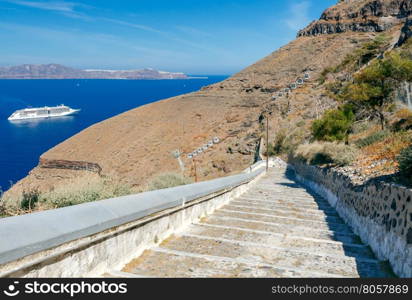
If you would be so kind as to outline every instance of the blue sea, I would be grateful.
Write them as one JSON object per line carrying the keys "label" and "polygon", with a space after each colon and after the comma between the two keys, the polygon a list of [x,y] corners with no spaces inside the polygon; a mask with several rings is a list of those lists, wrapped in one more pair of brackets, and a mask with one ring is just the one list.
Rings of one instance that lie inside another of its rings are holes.
{"label": "blue sea", "polygon": [[[3,191],[7,190],[11,185],[27,175],[30,170],[38,164],[39,156],[52,147],[93,124],[142,105],[166,98],[195,91],[205,86],[224,80],[228,76],[208,76],[207,79],[165,80],[0,80],[0,186]],[[13,122],[6,120],[15,110],[30,107],[53,106],[63,104],[76,108],[80,108],[81,112],[77,115],[48,119]]]}

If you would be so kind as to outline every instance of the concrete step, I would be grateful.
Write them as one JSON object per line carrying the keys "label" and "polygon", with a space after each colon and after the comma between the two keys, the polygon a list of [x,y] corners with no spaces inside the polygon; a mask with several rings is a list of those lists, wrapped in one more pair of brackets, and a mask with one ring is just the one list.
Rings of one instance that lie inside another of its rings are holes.
{"label": "concrete step", "polygon": [[263,263],[286,269],[291,268],[295,268],[310,274],[315,273],[331,274],[332,276],[357,277],[361,274],[368,274],[382,277],[386,274],[381,271],[379,262],[375,260],[367,260],[357,261],[354,257],[338,256],[333,257],[318,255],[306,252],[291,251],[288,249],[274,247],[266,244],[262,244],[251,242],[242,242],[234,240],[196,235],[185,233],[176,238],[168,239],[166,243],[162,243],[161,247],[171,250],[217,257],[228,257],[234,259],[241,259],[255,265]]}
{"label": "concrete step", "polygon": [[317,213],[308,213],[306,210],[296,211],[284,209],[280,209],[272,208],[274,209],[242,205],[232,204],[232,202],[222,208],[224,209],[233,210],[244,212],[257,213],[272,215],[275,216],[292,217],[317,221],[315,220],[321,221],[344,224],[343,220],[337,215],[333,216],[328,216],[324,214],[320,211]]}
{"label": "concrete step", "polygon": [[259,195],[265,197],[277,197],[282,196],[282,193],[287,192],[293,192],[293,196],[300,198],[306,199],[310,199],[323,198],[318,195],[311,192],[303,188],[300,189],[287,187],[286,188],[281,186],[277,183],[274,182],[272,187],[270,188],[265,188],[258,185],[255,186],[255,188],[250,190],[245,193],[250,194],[254,194]]}
{"label": "concrete step", "polygon": [[339,277],[341,276],[325,273],[319,273],[315,272],[309,273],[297,268],[280,268],[264,262],[256,263],[247,259],[222,256],[216,256],[199,254],[183,251],[179,251],[158,247],[144,252],[138,259],[132,261],[123,268],[123,272],[134,274],[140,277],[184,278],[206,278],[210,277],[217,278],[297,278],[307,277]]}
{"label": "concrete step", "polygon": [[280,209],[285,211],[305,213],[306,212],[312,214],[323,215],[330,216],[339,217],[335,210],[331,208],[329,209],[325,209],[321,210],[317,208],[307,208],[290,204],[289,205],[285,204],[281,204],[265,201],[264,202],[253,200],[247,200],[238,198],[231,201],[230,204],[248,206],[257,208],[268,209]]}
{"label": "concrete step", "polygon": [[307,237],[319,239],[339,241],[344,243],[357,244],[362,244],[358,236],[352,233],[345,232],[341,233],[332,231],[319,230],[314,228],[291,226],[284,224],[252,220],[248,220],[243,218],[239,218],[223,216],[218,216],[216,213],[202,220],[203,223],[215,225],[221,225],[238,227],[242,228],[266,231],[282,234],[290,234],[296,236]]}
{"label": "concrete step", "polygon": [[353,257],[359,259],[374,259],[374,255],[368,247],[358,244],[351,244],[325,240],[303,237],[294,236],[287,234],[276,233],[256,230],[243,228],[218,225],[205,224],[199,223],[190,226],[186,232],[191,234],[209,236],[207,237],[221,238],[246,242],[254,242],[260,244],[264,244],[285,249],[289,249],[292,251],[301,251],[319,254],[323,254],[327,256],[344,256]]}
{"label": "concrete step", "polygon": [[329,205],[323,204],[318,204],[315,202],[310,204],[293,201],[283,200],[269,200],[254,198],[243,196],[236,199],[239,201],[246,201],[253,202],[257,205],[274,205],[290,207],[304,209],[316,210],[320,210],[328,212],[334,212],[334,208]]}
{"label": "concrete step", "polygon": [[288,217],[279,216],[275,216],[267,214],[244,212],[237,211],[224,209],[220,209],[213,214],[216,216],[231,217],[238,218],[251,221],[260,221],[277,224],[286,225],[290,227],[294,226],[298,227],[315,228],[318,230],[330,231],[348,234],[353,234],[349,226],[343,223],[335,223],[316,220],[301,219],[297,218],[292,215]]}
{"label": "concrete step", "polygon": [[313,194],[310,194],[306,191],[300,193],[292,189],[288,189],[282,190],[278,189],[274,191],[265,190],[257,188],[256,190],[252,190],[245,193],[247,195],[253,195],[265,198],[281,198],[289,196],[289,197],[292,196],[284,193],[288,193],[293,192],[293,199],[302,200],[308,200],[313,201],[317,200],[321,201],[325,201],[326,200],[321,197]]}
{"label": "concrete step", "polygon": [[107,274],[118,277],[273,277],[390,277],[394,274],[387,263],[378,261],[369,247],[365,246],[339,216],[333,207],[323,198],[307,190],[284,175],[280,169],[271,169],[250,190],[199,222],[191,225],[165,241],[158,247],[145,251],[140,257],[130,262],[119,272],[112,271]]}
{"label": "concrete step", "polygon": [[306,198],[307,199],[292,197],[286,193],[282,195],[284,196],[274,197],[267,197],[261,196],[254,194],[245,194],[241,196],[242,200],[244,198],[254,200],[271,201],[279,203],[285,202],[288,203],[292,203],[298,205],[304,205],[318,207],[320,206],[331,207],[329,203],[325,200],[318,200]]}

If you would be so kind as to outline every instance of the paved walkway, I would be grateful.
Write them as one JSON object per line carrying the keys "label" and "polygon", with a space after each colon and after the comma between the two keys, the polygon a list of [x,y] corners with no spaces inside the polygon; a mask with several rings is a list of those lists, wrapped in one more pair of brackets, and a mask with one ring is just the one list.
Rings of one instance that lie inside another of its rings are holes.
{"label": "paved walkway", "polygon": [[140,277],[381,277],[392,276],[389,266],[377,260],[369,248],[363,244],[360,240],[343,221],[325,199],[313,194],[287,177],[284,171],[273,168],[248,191],[208,217],[166,240],[158,247],[147,250],[139,257],[125,266],[122,271],[106,274],[111,276]]}

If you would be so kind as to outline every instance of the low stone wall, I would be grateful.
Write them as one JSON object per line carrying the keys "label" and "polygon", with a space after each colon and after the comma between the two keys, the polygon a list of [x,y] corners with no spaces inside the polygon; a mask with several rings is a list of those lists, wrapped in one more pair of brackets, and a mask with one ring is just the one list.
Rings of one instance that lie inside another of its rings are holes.
{"label": "low stone wall", "polygon": [[291,167],[295,171],[296,179],[327,199],[345,221],[353,228],[354,232],[360,236],[363,242],[369,245],[379,259],[389,261],[395,273],[401,277],[412,277],[412,190],[399,185],[391,184],[379,181],[373,181],[360,185],[354,185],[350,178],[331,169],[305,165],[299,162],[292,162]]}
{"label": "low stone wall", "polygon": [[93,202],[47,211],[0,219],[0,277],[90,277],[99,276],[112,270],[119,270],[125,264],[141,254],[145,249],[158,244],[175,232],[209,214],[249,189],[260,176],[264,174],[264,168],[254,169],[254,165],[251,172],[183,186]]}

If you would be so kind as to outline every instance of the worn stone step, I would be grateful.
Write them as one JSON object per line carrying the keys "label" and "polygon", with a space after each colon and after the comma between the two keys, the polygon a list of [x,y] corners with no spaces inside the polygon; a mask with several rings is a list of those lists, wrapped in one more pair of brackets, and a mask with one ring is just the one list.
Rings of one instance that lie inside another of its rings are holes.
{"label": "worn stone step", "polygon": [[321,210],[316,208],[307,208],[299,206],[291,205],[287,205],[275,203],[266,202],[261,202],[253,200],[238,199],[231,200],[230,204],[249,206],[258,208],[269,209],[280,209],[284,211],[297,212],[314,214],[332,216],[339,217],[335,210],[331,209],[325,209]]}
{"label": "worn stone step", "polygon": [[375,259],[375,258],[371,250],[367,246],[356,244],[346,244],[339,242],[333,242],[326,240],[317,239],[302,237],[296,237],[286,234],[277,233],[234,227],[218,225],[204,224],[195,224],[190,226],[186,232],[192,234],[210,236],[208,237],[222,238],[232,240],[237,240],[245,242],[254,242],[296,251],[303,251],[312,253],[323,254],[327,256],[343,256],[354,257],[358,259]]}
{"label": "worn stone step", "polygon": [[294,203],[292,204],[302,205],[313,206],[317,207],[321,206],[330,207],[330,205],[326,200],[312,199],[306,198],[306,199],[288,196],[287,194],[291,192],[286,192],[281,196],[275,197],[261,196],[254,194],[245,194],[241,196],[241,198],[245,198],[259,200],[271,201],[280,203],[281,202]]}
{"label": "worn stone step", "polygon": [[292,191],[297,195],[314,195],[314,193],[310,191],[306,188],[300,185],[293,182],[282,182],[283,180],[281,178],[277,180],[274,179],[273,178],[271,182],[264,183],[259,182],[256,186],[255,184],[255,188],[247,192],[253,192],[258,191],[264,193],[278,193],[284,191]]}
{"label": "worn stone step", "polygon": [[289,207],[293,207],[303,209],[320,210],[330,212],[334,212],[334,209],[328,204],[319,204],[317,203],[307,204],[294,201],[282,200],[269,200],[254,198],[243,196],[240,197],[236,200],[243,201],[252,201],[258,205],[260,204],[265,205],[270,205],[268,204],[283,206]]}
{"label": "worn stone step", "polygon": [[324,277],[340,277],[337,275],[315,272],[309,273],[297,268],[280,268],[264,262],[257,263],[246,259],[221,256],[204,255],[182,251],[177,251],[158,247],[144,252],[141,256],[124,267],[122,271],[129,273],[136,274],[140,277],[183,278],[206,278],[210,277],[215,278],[263,278]]}
{"label": "worn stone step", "polygon": [[318,230],[330,231],[344,233],[349,234],[353,234],[349,226],[343,223],[335,223],[316,220],[301,219],[297,218],[292,215],[288,217],[268,215],[269,214],[263,214],[247,212],[234,211],[225,209],[220,209],[213,214],[217,216],[232,217],[239,218],[247,220],[260,221],[279,224],[290,226],[302,227],[315,228]]}
{"label": "worn stone step", "polygon": [[266,193],[261,192],[257,191],[252,191],[254,192],[248,192],[243,195],[245,195],[249,197],[255,197],[265,199],[271,199],[275,200],[282,199],[287,199],[304,202],[327,202],[326,199],[319,197],[314,197],[308,194],[304,195],[297,195],[292,191],[281,191]]}
{"label": "worn stone step", "polygon": [[229,217],[219,216],[214,214],[202,220],[203,223],[210,224],[224,225],[229,226],[233,226],[243,228],[259,230],[268,231],[276,233],[289,234],[297,236],[303,236],[320,239],[332,240],[339,241],[345,243],[357,244],[361,244],[359,237],[352,233],[348,233],[346,232],[342,233],[330,231],[320,230],[313,228],[290,226],[283,224],[279,224],[268,222]]}
{"label": "worn stone step", "polygon": [[145,251],[143,255],[129,263],[121,272],[109,272],[112,276],[127,277],[129,273],[137,277],[359,277],[391,277],[393,273],[387,263],[378,261],[372,252],[340,217],[327,200],[309,191],[292,180],[278,169],[270,169],[251,189],[196,224],[189,225],[174,236],[166,240],[158,247]]}
{"label": "worn stone step", "polygon": [[233,201],[227,205],[221,208],[225,209],[234,210],[245,212],[258,213],[273,215],[274,216],[293,217],[301,219],[317,220],[324,221],[329,221],[333,223],[345,223],[339,216],[328,216],[324,214],[320,211],[317,213],[309,213],[304,210],[298,211],[288,210],[284,210],[277,208],[265,208],[249,206],[233,204]]}
{"label": "worn stone step", "polygon": [[329,203],[324,199],[323,198],[319,199],[308,197],[305,198],[293,197],[290,195],[291,191],[286,191],[281,194],[283,195],[275,196],[264,196],[259,194],[251,193],[246,193],[241,195],[241,197],[245,197],[247,198],[264,200],[279,201],[289,201],[293,203],[300,203],[309,205],[316,204],[325,205],[329,205]]}
{"label": "worn stone step", "polygon": [[292,251],[286,249],[274,247],[266,244],[260,244],[252,242],[244,242],[233,240],[195,235],[185,233],[180,236],[169,240],[161,245],[164,248],[176,251],[181,251],[198,254],[225,257],[229,257],[234,259],[241,258],[242,260],[249,261],[254,264],[264,263],[282,268],[297,268],[308,273],[322,273],[348,277],[357,277],[361,274],[370,274],[379,276],[383,276],[385,272],[380,272],[380,264],[377,260],[361,261],[357,261],[353,257],[337,256],[333,257],[317,255],[312,253]]}
{"label": "worn stone step", "polygon": [[301,200],[324,200],[323,198],[319,196],[314,194],[310,194],[305,190],[301,192],[298,192],[294,190],[290,189],[280,189],[275,187],[271,190],[259,189],[259,188],[251,190],[245,193],[245,194],[250,195],[254,195],[262,197],[266,197],[275,198],[288,196],[288,195],[284,193],[293,193],[293,198]]}
{"label": "worn stone step", "polygon": [[114,270],[109,270],[111,271],[107,271],[102,277],[107,278],[148,278],[151,276],[142,276],[140,275],[127,272],[120,271]]}

